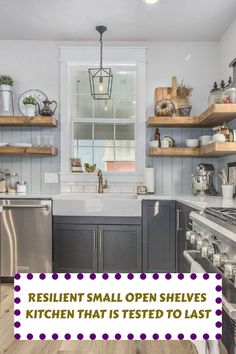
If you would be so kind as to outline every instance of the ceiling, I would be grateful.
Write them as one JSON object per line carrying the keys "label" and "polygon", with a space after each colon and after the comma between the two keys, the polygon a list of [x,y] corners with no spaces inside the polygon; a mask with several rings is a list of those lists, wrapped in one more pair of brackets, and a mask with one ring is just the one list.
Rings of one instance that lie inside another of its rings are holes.
{"label": "ceiling", "polygon": [[158,4],[150,5],[146,4],[141,0],[17,0],[0,0],[0,39],[67,40],[97,40],[98,36],[94,29],[95,25],[103,24],[108,26],[108,31],[103,39],[114,41],[139,41],[218,40],[236,17],[236,0],[159,0]]}

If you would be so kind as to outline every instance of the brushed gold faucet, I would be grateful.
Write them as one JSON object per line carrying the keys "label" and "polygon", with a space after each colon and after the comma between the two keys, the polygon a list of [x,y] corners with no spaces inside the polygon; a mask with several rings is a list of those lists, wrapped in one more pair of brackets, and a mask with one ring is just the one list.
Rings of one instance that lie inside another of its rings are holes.
{"label": "brushed gold faucet", "polygon": [[108,188],[107,181],[108,180],[105,180],[105,184],[103,184],[103,175],[101,170],[98,170],[97,174],[98,178],[98,193],[103,193],[103,190]]}

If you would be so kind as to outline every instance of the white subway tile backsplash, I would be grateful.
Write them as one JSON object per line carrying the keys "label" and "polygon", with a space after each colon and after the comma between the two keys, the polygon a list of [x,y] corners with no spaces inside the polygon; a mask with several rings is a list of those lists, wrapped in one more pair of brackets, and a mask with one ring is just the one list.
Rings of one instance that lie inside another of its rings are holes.
{"label": "white subway tile backsplash", "polygon": [[72,192],[71,187],[70,185],[61,185],[61,193],[71,193]]}
{"label": "white subway tile backsplash", "polygon": [[84,188],[83,185],[73,185],[71,188],[71,192],[74,193],[83,193],[84,192]]}

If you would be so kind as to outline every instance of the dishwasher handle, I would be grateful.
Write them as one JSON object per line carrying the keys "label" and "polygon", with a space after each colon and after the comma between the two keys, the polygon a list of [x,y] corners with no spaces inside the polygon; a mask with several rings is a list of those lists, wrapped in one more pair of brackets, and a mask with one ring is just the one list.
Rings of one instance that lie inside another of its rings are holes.
{"label": "dishwasher handle", "polygon": [[2,206],[3,210],[16,209],[32,208],[41,209],[45,209],[49,210],[50,209],[49,205],[46,204],[42,205],[35,205],[31,204],[23,205],[16,205],[12,204],[14,205],[4,205]]}

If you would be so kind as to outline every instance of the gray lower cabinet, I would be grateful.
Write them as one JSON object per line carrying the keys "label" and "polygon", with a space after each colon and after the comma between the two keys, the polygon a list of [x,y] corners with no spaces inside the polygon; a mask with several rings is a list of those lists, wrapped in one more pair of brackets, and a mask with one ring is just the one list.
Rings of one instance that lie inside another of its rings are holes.
{"label": "gray lower cabinet", "polygon": [[[136,217],[133,224],[128,224],[134,220],[127,218],[123,219],[123,224],[114,224],[120,221],[112,217],[111,224],[109,224],[109,218],[102,218],[101,221],[105,224],[93,224],[93,222],[100,222],[99,218],[95,218],[58,217],[54,218],[53,239],[53,244],[54,272],[142,272],[142,238],[141,219]],[[83,225],[80,221],[84,221]]]}
{"label": "gray lower cabinet", "polygon": [[96,230],[96,226],[91,225],[65,224],[54,224],[53,246],[54,264],[54,271],[59,273],[70,272],[97,272],[97,247]]}
{"label": "gray lower cabinet", "polygon": [[190,212],[196,210],[186,205],[179,202],[177,202],[176,205],[176,268],[177,272],[187,272],[188,270],[186,267],[186,262],[183,255],[183,251],[187,249],[194,249],[191,244],[187,241],[186,240],[186,231],[192,229],[190,217],[189,219]]}
{"label": "gray lower cabinet", "polygon": [[153,200],[151,201],[143,201],[143,272],[175,272],[175,201],[161,201]]}
{"label": "gray lower cabinet", "polygon": [[102,225],[98,227],[99,238],[98,261],[98,271],[101,272],[142,272],[142,249],[141,226],[133,225]]}

